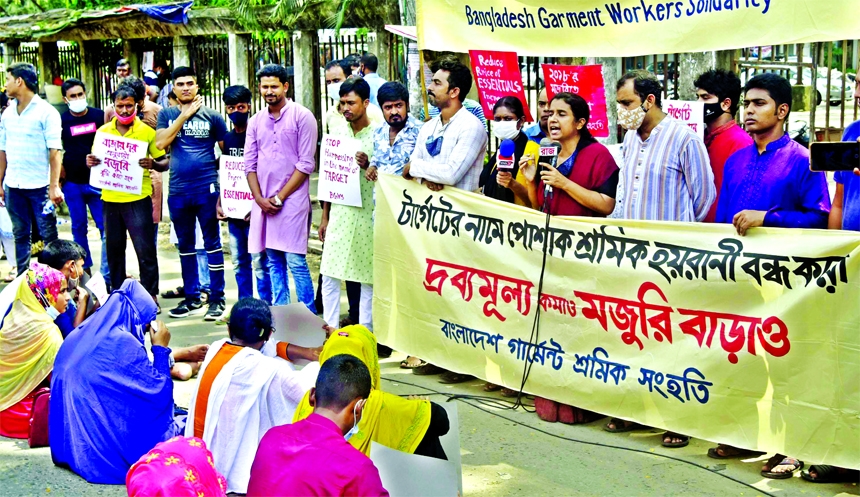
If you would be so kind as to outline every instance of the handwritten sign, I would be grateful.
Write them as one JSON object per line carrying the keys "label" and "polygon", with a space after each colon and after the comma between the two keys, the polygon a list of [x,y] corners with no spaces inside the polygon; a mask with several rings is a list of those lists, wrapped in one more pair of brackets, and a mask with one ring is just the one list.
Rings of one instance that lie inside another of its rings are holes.
{"label": "handwritten sign", "polygon": [[357,139],[348,137],[324,135],[320,155],[320,169],[318,185],[318,200],[356,207],[362,207],[359,175],[363,173],[355,160],[356,153],[360,150],[361,144]]}
{"label": "handwritten sign", "polygon": [[225,215],[230,218],[243,219],[250,213],[254,200],[246,178],[244,158],[225,155],[221,155],[219,172],[221,189],[221,205]]}
{"label": "handwritten sign", "polygon": [[663,100],[663,110],[671,117],[688,125],[700,138],[704,139],[705,124],[704,123],[704,103],[693,101],[683,101]]}
{"label": "handwritten sign", "polygon": [[94,155],[101,159],[101,165],[91,168],[90,185],[97,188],[138,195],[142,194],[142,186],[144,169],[140,167],[139,161],[147,156],[148,143],[140,141],[97,131],[92,151]]}
{"label": "handwritten sign", "polygon": [[493,114],[493,108],[499,99],[506,96],[514,96],[522,102],[525,113],[525,120],[529,122],[533,121],[525,96],[518,58],[516,52],[478,51],[469,51],[476,83],[485,116],[492,118]]}
{"label": "handwritten sign", "polygon": [[565,92],[579,95],[585,99],[589,106],[590,115],[587,127],[593,137],[609,137],[606,97],[604,87],[604,80],[601,65],[572,66],[548,64],[542,64],[544,79],[546,83],[547,97],[551,100],[555,94]]}

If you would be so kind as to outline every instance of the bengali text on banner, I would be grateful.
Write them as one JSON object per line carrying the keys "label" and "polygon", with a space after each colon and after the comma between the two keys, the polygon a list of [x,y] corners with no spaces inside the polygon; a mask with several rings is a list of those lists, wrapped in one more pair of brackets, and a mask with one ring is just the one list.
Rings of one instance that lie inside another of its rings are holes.
{"label": "bengali text on banner", "polygon": [[417,0],[417,28],[419,48],[440,51],[466,52],[470,50],[492,50],[516,52],[521,56],[594,57],[617,57],[667,53],[712,51],[767,45],[855,39],[857,35],[856,0],[828,0],[824,2],[811,2],[807,0],[626,0],[618,1],[566,0]]}
{"label": "bengali text on banner", "polygon": [[[376,185],[373,328],[381,343],[444,367],[518,390],[526,364],[532,367],[524,391],[601,413],[734,446],[786,454],[819,463],[860,468],[860,382],[860,336],[857,332],[860,313],[860,233],[758,228],[740,238],[731,226],[553,217],[546,230],[546,217],[539,212],[448,187],[438,193],[400,178],[385,176]],[[542,291],[539,295],[544,246],[547,252]],[[537,311],[541,318],[538,336],[531,336]]]}

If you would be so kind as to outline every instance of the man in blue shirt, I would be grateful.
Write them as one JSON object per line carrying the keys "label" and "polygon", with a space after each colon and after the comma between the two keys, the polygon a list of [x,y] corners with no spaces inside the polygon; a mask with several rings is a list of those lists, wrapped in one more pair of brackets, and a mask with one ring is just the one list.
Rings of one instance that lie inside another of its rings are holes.
{"label": "man in blue shirt", "polygon": [[539,91],[538,100],[538,109],[540,114],[538,123],[533,124],[523,130],[524,134],[532,141],[539,143],[542,139],[546,137],[548,133],[548,117],[550,115],[546,88],[544,87]]}
{"label": "man in blue shirt", "polygon": [[370,102],[378,107],[380,105],[377,98],[377,94],[381,86],[387,82],[377,74],[378,64],[378,60],[377,56],[371,53],[366,53],[361,59],[360,71],[364,79],[370,87]]}
{"label": "man in blue shirt", "polygon": [[[828,229],[836,229],[860,231],[860,169],[855,168],[853,172],[847,171],[837,171],[834,176],[836,183],[836,188],[828,223]],[[842,141],[860,141],[860,120],[848,125],[844,132]],[[856,82],[855,97],[860,103],[860,80]]]}
{"label": "man in blue shirt", "polygon": [[[223,315],[225,307],[224,296],[224,260],[220,238],[220,227],[216,213],[216,206],[220,195],[218,183],[218,163],[215,156],[215,145],[222,147],[227,132],[225,120],[217,111],[204,106],[198,90],[196,73],[190,67],[178,67],[173,72],[174,90],[181,105],[164,109],[159,113],[155,146],[163,150],[170,148],[170,190],[168,198],[168,206],[178,240],[185,298],[177,307],[170,311],[170,317],[178,318],[205,313],[205,320],[214,321]],[[199,222],[204,240],[204,247],[208,255],[211,288],[208,305],[208,311],[204,310],[200,295],[195,244],[195,225]]]}

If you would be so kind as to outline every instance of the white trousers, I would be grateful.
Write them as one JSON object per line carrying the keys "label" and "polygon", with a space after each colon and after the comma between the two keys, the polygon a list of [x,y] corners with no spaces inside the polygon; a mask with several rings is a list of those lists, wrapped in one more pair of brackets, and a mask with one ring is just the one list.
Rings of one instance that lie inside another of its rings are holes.
{"label": "white trousers", "polygon": [[[324,319],[328,325],[334,328],[338,328],[340,319],[341,289],[341,280],[323,275],[322,284],[322,294]],[[373,289],[372,285],[362,283],[360,293],[359,318],[359,323],[367,328],[371,331],[373,330],[372,319],[372,303]]]}

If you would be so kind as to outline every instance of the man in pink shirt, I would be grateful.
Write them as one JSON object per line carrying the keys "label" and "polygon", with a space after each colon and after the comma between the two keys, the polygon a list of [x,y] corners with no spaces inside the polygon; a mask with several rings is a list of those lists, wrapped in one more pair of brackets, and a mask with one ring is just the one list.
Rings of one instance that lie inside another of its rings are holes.
{"label": "man in pink shirt", "polygon": [[265,251],[272,289],[274,305],[290,304],[289,281],[287,271],[291,272],[296,285],[296,297],[315,314],[314,290],[306,259],[310,220],[309,176],[314,170],[318,132],[316,120],[312,112],[300,105],[286,99],[288,74],[284,66],[269,63],[258,71],[257,76],[259,89],[267,105],[267,111],[259,112],[250,118],[247,127],[244,154],[246,176],[255,201],[251,212],[248,251],[253,254]]}
{"label": "man in pink shirt", "polygon": [[754,140],[734,121],[734,116],[737,112],[741,91],[741,82],[733,72],[720,69],[712,69],[700,75],[694,83],[698,99],[705,104],[704,120],[706,125],[705,141],[713,173],[717,197],[704,220],[711,223],[715,222],[717,205],[722,184],[724,166],[729,157],[737,151],[752,144]]}
{"label": "man in pink shirt", "polygon": [[247,496],[389,496],[388,492],[383,488],[378,471],[368,457],[347,442],[356,431],[365,402],[371,391],[371,376],[365,364],[355,356],[342,354],[329,358],[320,369],[315,388],[311,388],[309,400],[315,411],[308,418],[293,424],[278,426],[269,430],[262,439],[252,466]]}

